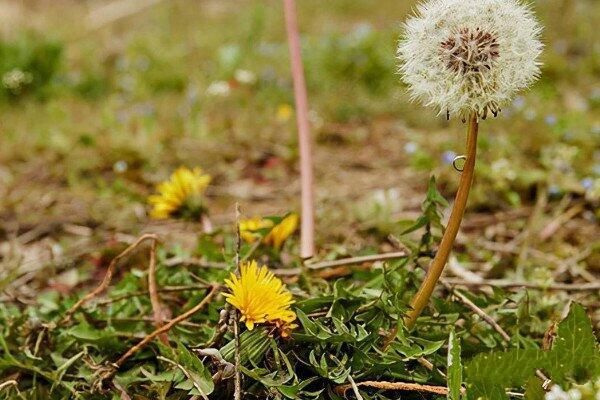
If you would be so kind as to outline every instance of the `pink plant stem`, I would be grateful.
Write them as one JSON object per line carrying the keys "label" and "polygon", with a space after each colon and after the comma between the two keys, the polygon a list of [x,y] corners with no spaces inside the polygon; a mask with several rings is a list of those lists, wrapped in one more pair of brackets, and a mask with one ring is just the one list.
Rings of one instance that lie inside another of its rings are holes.
{"label": "pink plant stem", "polygon": [[301,183],[301,243],[300,256],[305,259],[311,258],[314,254],[314,204],[312,158],[312,143],[308,118],[308,106],[306,86],[302,61],[295,0],[283,0],[287,34],[294,88],[299,144]]}

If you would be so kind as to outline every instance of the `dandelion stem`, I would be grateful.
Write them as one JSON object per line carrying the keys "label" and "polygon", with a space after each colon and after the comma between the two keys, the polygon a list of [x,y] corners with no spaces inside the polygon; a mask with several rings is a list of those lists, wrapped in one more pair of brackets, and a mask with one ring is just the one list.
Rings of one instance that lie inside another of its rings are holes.
{"label": "dandelion stem", "polygon": [[430,265],[425,278],[420,287],[417,293],[411,301],[411,309],[408,313],[405,319],[405,323],[408,328],[413,328],[417,318],[428,303],[430,297],[438,281],[447,262],[459,229],[465,211],[468,198],[473,179],[476,157],[478,126],[477,114],[471,114],[468,126],[466,148],[467,152],[464,168],[461,174],[458,191],[457,191],[453,208],[439,247],[435,256]]}
{"label": "dandelion stem", "polygon": [[306,87],[301,55],[300,41],[298,30],[296,6],[294,0],[284,0],[284,9],[286,26],[294,88],[297,124],[299,140],[301,186],[301,243],[300,256],[305,259],[311,258],[314,254],[314,202],[311,139],[308,118],[308,105]]}

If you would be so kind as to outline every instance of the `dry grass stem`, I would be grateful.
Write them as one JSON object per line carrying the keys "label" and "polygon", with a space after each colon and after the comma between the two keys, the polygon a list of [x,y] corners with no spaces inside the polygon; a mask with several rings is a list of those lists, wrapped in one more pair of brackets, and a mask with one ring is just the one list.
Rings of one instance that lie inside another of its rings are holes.
{"label": "dry grass stem", "polygon": [[330,268],[349,265],[358,264],[396,259],[408,257],[408,253],[405,251],[401,251],[399,252],[388,253],[380,254],[354,257],[336,260],[307,263],[305,264],[308,268],[313,270],[320,269]]}
{"label": "dry grass stem", "polygon": [[61,322],[61,324],[68,323],[74,313],[78,311],[82,306],[106,290],[110,283],[116,267],[119,261],[127,256],[142,243],[147,240],[151,240],[155,241],[158,240],[155,234],[145,234],[139,238],[122,252],[114,258],[109,265],[105,275],[101,283],[93,290],[82,298],[66,312],[65,316]]}
{"label": "dry grass stem", "polygon": [[[381,381],[365,381],[363,382],[355,383],[356,387],[366,387],[385,390],[410,391],[424,393],[431,393],[441,395],[448,395],[448,388],[443,386],[424,385],[416,383],[391,382]],[[342,385],[335,388],[336,394],[345,395],[346,391],[352,388],[353,385],[348,384],[346,385]]]}
{"label": "dry grass stem", "polygon": [[214,285],[202,301],[189,310],[175,318],[146,336],[143,340],[131,348],[118,359],[113,365],[118,369],[126,361],[155,338],[162,334],[167,332],[179,323],[188,319],[196,313],[204,308],[213,298],[218,292],[220,286]]}
{"label": "dry grass stem", "polygon": [[[164,319],[164,312],[159,298],[156,277],[156,246],[157,242],[154,238],[151,243],[149,267],[148,270],[148,290],[153,312],[154,324],[157,329],[161,327]],[[164,333],[158,336],[165,345],[169,345],[168,335]]]}

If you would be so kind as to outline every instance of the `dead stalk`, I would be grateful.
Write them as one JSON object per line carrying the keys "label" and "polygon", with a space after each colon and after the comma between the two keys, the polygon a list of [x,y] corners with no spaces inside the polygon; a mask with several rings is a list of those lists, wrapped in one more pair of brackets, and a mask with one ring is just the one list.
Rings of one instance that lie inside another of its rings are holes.
{"label": "dead stalk", "polygon": [[506,342],[510,342],[511,338],[501,326],[490,316],[483,310],[475,304],[469,299],[457,290],[453,289],[450,285],[443,281],[444,286],[454,295],[465,305],[481,318],[497,332]]}
{"label": "dead stalk", "polygon": [[483,287],[487,286],[494,287],[498,287],[508,289],[516,289],[525,288],[538,290],[559,291],[570,291],[574,292],[583,291],[596,291],[600,290],[600,282],[586,283],[576,283],[570,284],[566,283],[544,284],[529,282],[514,282],[503,280],[485,280],[478,282],[467,281],[463,279],[447,278],[446,282],[453,285],[457,285],[469,287]]}
{"label": "dead stalk", "polygon": [[113,259],[109,265],[105,275],[101,283],[93,290],[82,298],[66,312],[65,316],[61,322],[62,325],[69,322],[73,314],[79,310],[85,304],[106,290],[110,283],[116,267],[119,261],[127,256],[142,243],[147,240],[157,241],[158,239],[156,235],[152,234],[144,234],[122,252]]}
{"label": "dead stalk", "polygon": [[356,264],[360,264],[370,262],[374,262],[395,259],[404,258],[408,256],[408,253],[405,251],[398,251],[400,252],[387,253],[364,256],[353,257],[335,260],[318,262],[312,263],[306,263],[307,268],[312,270],[336,267],[349,265]]}
{"label": "dead stalk", "polygon": [[[158,289],[156,279],[156,246],[157,242],[154,238],[151,243],[149,267],[148,272],[148,289],[152,307],[155,327],[158,329],[162,326],[164,314],[158,293]],[[169,345],[168,337],[166,333],[159,335],[159,339],[166,345]]]}
{"label": "dead stalk", "polygon": [[[481,318],[491,327],[498,333],[500,334],[506,343],[509,343],[511,339],[510,335],[490,316],[486,314],[484,310],[480,308],[471,301],[465,296],[461,293],[454,289],[446,282],[442,281],[447,290],[448,290],[457,297],[464,304],[474,312]],[[550,383],[549,378],[544,375],[540,370],[536,370],[536,375],[544,381],[544,386]]]}
{"label": "dead stalk", "polygon": [[[432,393],[442,395],[448,395],[448,388],[443,386],[422,385],[415,383],[392,382],[380,381],[367,381],[355,383],[355,387],[367,387],[385,390],[415,391],[422,393]],[[353,388],[353,384],[345,384],[347,385],[342,385],[335,388],[335,392],[343,396],[346,391]]]}
{"label": "dead stalk", "polygon": [[301,184],[301,245],[300,256],[305,259],[311,258],[314,254],[314,204],[312,158],[312,140],[310,134],[310,130],[308,114],[308,103],[298,28],[295,0],[284,0],[284,9],[286,26],[294,88],[297,124],[299,140]]}
{"label": "dead stalk", "polygon": [[17,387],[18,386],[18,382],[15,380],[8,380],[1,383],[0,384],[0,391],[1,391],[6,388],[13,386]]}
{"label": "dead stalk", "polygon": [[170,321],[161,327],[149,334],[137,344],[131,348],[116,361],[113,365],[118,369],[133,355],[144,347],[155,338],[162,334],[167,332],[179,323],[188,319],[207,305],[218,292],[220,285],[214,285],[203,300],[194,307]]}

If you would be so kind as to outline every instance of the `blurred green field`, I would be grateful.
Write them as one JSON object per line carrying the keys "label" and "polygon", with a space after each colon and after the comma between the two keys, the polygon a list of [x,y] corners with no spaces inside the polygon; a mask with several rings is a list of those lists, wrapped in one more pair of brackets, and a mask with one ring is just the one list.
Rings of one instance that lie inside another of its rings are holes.
{"label": "blurred green field", "polygon": [[[281,6],[277,1],[164,1],[111,21],[115,11],[101,2],[55,1],[1,2],[0,13],[6,24],[0,45],[2,128],[0,152],[0,231],[5,240],[42,225],[68,223],[134,234],[148,225],[145,200],[155,184],[180,165],[200,166],[216,178],[209,194],[214,218],[225,223],[231,220],[232,204],[238,200],[248,215],[287,211],[298,203],[297,158],[294,116],[288,110],[293,101]],[[437,175],[446,195],[450,196],[458,178],[447,161],[462,150],[463,129],[459,121],[448,121],[409,101],[397,75],[394,54],[400,25],[413,2],[336,0],[328,2],[302,0],[299,7],[316,150],[318,236],[325,244],[340,240],[361,247],[360,233],[366,230],[394,231],[394,220],[413,216],[422,198],[429,173]],[[532,90],[517,98],[499,117],[483,124],[475,192],[470,203],[472,212],[492,212],[524,207],[545,196],[559,213],[573,201],[589,202],[580,222],[597,235],[595,207],[600,196],[600,52],[594,29],[600,14],[600,4],[591,0],[539,1],[533,6],[546,27],[543,77]],[[590,234],[584,229],[584,238],[572,244],[579,249],[589,245]]]}

